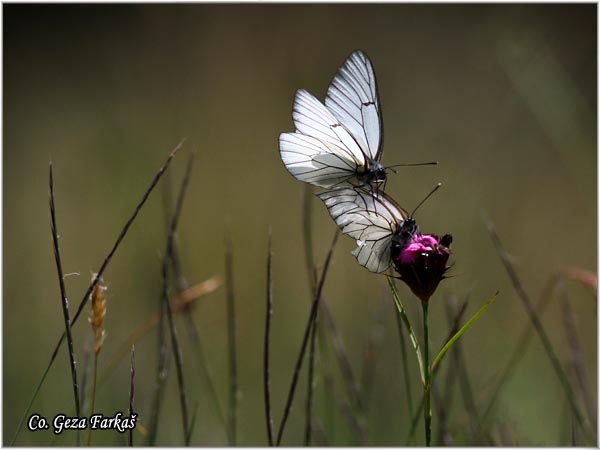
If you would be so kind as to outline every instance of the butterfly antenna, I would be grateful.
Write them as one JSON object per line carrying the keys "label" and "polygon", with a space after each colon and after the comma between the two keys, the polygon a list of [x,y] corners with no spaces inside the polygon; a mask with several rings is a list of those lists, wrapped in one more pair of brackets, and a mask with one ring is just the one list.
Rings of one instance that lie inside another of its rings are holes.
{"label": "butterfly antenna", "polygon": [[438,183],[434,189],[418,204],[410,215],[410,217],[413,217],[415,213],[423,203],[437,191],[442,185],[442,183]]}
{"label": "butterfly antenna", "polygon": [[[432,162],[416,163],[405,163],[397,164],[385,167],[385,169],[392,169],[395,167],[400,167],[417,166],[436,165],[438,164],[437,160]],[[396,171],[393,172],[396,173]]]}

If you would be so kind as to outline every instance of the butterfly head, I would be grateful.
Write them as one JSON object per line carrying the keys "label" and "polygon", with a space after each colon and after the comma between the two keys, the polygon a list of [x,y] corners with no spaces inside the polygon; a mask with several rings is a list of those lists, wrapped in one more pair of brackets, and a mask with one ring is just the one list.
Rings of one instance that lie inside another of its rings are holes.
{"label": "butterfly head", "polygon": [[413,237],[418,231],[418,227],[414,218],[412,217],[407,217],[400,226],[393,239],[393,245],[397,247],[399,251],[401,249],[410,243]]}
{"label": "butterfly head", "polygon": [[378,162],[374,160],[370,160],[368,165],[369,177],[369,181],[372,183],[382,183],[386,181],[387,175],[387,169]]}

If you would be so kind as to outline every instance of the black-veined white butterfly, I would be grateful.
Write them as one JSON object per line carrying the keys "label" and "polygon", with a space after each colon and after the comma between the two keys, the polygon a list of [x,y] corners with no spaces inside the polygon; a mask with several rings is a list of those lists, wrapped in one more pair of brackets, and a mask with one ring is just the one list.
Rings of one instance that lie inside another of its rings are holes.
{"label": "black-veined white butterfly", "polygon": [[294,101],[293,116],[296,132],[281,134],[279,140],[281,158],[289,172],[297,179],[317,186],[330,189],[344,185],[361,186],[370,185],[375,187],[386,180],[386,170],[379,162],[382,156],[383,128],[375,74],[370,60],[364,52],[356,50],[348,58],[338,71],[329,87],[324,105],[304,89],[298,90]]}
{"label": "black-veined white butterfly", "polygon": [[391,261],[391,248],[393,244],[403,247],[409,243],[412,237],[417,231],[417,226],[414,219],[389,196],[382,191],[359,187],[337,188],[316,195],[324,202],[331,216],[343,233],[348,235],[357,241],[357,247],[352,253],[360,264],[372,272],[381,273],[389,268]]}

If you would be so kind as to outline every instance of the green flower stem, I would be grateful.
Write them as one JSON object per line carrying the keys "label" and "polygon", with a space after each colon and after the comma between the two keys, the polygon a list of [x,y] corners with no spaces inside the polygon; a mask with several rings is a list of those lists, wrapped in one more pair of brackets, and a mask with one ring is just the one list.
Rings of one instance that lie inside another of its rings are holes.
{"label": "green flower stem", "polygon": [[449,349],[474,323],[496,299],[499,293],[497,292],[467,321],[443,347],[435,358],[431,367],[432,370],[436,368],[436,367]]}
{"label": "green flower stem", "polygon": [[424,386],[424,407],[423,411],[424,415],[426,447],[431,445],[431,421],[432,417],[431,408],[431,387],[432,383],[431,376],[431,368],[429,362],[429,348],[428,325],[428,302],[421,302],[423,313],[424,351],[424,365],[425,369],[424,378],[425,379]]}
{"label": "green flower stem", "polygon": [[400,299],[390,276],[387,277],[389,283],[396,306],[404,323],[407,328],[411,342],[415,351],[417,358],[420,371],[421,380],[424,387],[426,383],[425,376],[425,368],[421,354],[417,338],[411,325],[408,317]]}

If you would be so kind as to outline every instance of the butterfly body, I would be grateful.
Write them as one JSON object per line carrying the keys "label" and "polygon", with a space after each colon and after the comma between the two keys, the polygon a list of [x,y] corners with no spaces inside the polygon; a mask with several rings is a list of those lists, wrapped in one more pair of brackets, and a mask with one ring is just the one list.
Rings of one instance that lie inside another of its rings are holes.
{"label": "butterfly body", "polygon": [[392,239],[392,245],[393,245],[400,249],[404,247],[409,244],[413,237],[418,231],[418,227],[414,218],[412,217],[408,217],[404,219],[400,226],[395,233]]}
{"label": "butterfly body", "polygon": [[372,159],[367,159],[364,172],[360,173],[357,173],[357,177],[363,182],[362,185],[377,185],[382,183],[386,181],[387,177],[387,172],[384,166],[377,161]]}

